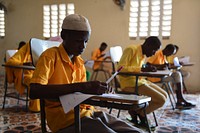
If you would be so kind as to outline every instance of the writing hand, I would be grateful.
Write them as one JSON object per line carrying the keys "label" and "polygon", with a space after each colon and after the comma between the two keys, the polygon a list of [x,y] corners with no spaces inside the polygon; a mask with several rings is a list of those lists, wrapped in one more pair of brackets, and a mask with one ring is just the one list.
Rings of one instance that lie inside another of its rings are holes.
{"label": "writing hand", "polygon": [[146,66],[141,68],[141,71],[144,72],[156,72],[157,70],[158,69],[154,66],[150,65],[146,65]]}
{"label": "writing hand", "polygon": [[95,94],[100,95],[104,93],[108,90],[108,85],[106,83],[98,81],[90,81],[85,83],[83,88],[82,93],[91,94]]}

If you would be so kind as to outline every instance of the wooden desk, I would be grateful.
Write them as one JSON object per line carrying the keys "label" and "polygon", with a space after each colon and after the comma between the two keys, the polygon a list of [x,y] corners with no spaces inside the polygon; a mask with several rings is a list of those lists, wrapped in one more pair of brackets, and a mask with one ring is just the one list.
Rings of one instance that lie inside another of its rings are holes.
{"label": "wooden desk", "polygon": [[[4,109],[4,108],[6,97],[9,97],[24,101],[26,102],[26,111],[28,111],[28,91],[27,89],[26,98],[23,98],[19,97],[19,94],[14,92],[15,93],[7,93],[7,78],[5,74],[5,88],[4,97],[3,104],[2,108]],[[23,85],[27,88],[28,88],[27,85],[24,84],[24,70],[35,70],[35,67],[34,66],[20,65],[10,65],[2,64],[3,67],[11,68],[16,69],[22,69],[22,76],[21,74],[22,78],[22,82],[21,80],[22,85]]]}
{"label": "wooden desk", "polygon": [[35,70],[35,67],[34,66],[20,65],[10,65],[2,64],[3,67],[14,68],[28,70]]}
{"label": "wooden desk", "polygon": [[[87,100],[86,99],[83,103],[97,106],[104,107],[117,108],[115,109],[129,110],[133,108],[143,109],[144,111],[145,117],[147,121],[146,111],[147,110],[145,110],[148,105],[148,102],[151,101],[151,97],[146,96],[132,95],[116,94],[121,97],[109,97],[99,95],[93,96]],[[75,127],[76,133],[81,133],[81,129],[80,114],[79,105],[78,105],[74,108],[75,112]],[[151,131],[149,125],[148,124],[148,129],[150,133]]]}
{"label": "wooden desk", "polygon": [[135,76],[136,78],[135,93],[138,94],[138,82],[139,76],[148,77],[153,77],[162,78],[171,74],[172,72],[168,70],[159,70],[155,72],[119,72],[118,75],[127,76]]}

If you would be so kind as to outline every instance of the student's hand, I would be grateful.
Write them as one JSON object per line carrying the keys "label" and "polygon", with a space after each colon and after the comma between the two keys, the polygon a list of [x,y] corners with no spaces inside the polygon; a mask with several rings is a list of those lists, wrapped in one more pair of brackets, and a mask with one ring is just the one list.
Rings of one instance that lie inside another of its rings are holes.
{"label": "student's hand", "polygon": [[144,72],[156,72],[157,70],[158,69],[154,66],[149,64],[147,65],[146,66],[141,68],[141,71]]}
{"label": "student's hand", "polygon": [[101,94],[105,93],[108,89],[108,85],[105,83],[98,81],[90,81],[85,83],[84,82],[84,86],[82,92],[82,93],[91,94],[101,95]]}
{"label": "student's hand", "polygon": [[167,70],[168,68],[168,66],[164,64],[165,65],[161,65],[157,66],[157,70]]}
{"label": "student's hand", "polygon": [[98,59],[104,57],[105,55],[106,54],[101,54],[98,58]]}

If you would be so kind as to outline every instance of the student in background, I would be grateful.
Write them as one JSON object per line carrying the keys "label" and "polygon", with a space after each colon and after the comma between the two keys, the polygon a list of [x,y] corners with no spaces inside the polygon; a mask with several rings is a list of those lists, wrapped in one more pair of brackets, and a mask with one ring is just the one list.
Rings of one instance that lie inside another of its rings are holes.
{"label": "student in background", "polygon": [[105,54],[106,56],[105,51],[108,45],[104,42],[102,42],[99,48],[94,50],[92,53],[92,55],[91,59],[94,60],[93,70],[95,70],[103,66],[101,66],[102,64],[102,62],[97,62],[100,61],[104,61],[106,59]]}
{"label": "student in background", "polygon": [[[176,85],[176,90],[175,90],[177,98],[176,107],[178,109],[189,109],[195,107],[195,105],[189,102],[187,102],[183,96],[182,91],[183,90],[182,77],[181,73],[178,71],[173,71],[171,75],[163,79],[163,82],[170,82],[170,81]],[[176,48],[173,44],[169,44],[162,50],[160,50],[156,52],[156,54],[151,57],[149,57],[147,61],[147,65],[150,65],[155,66],[158,70],[162,70],[170,68],[170,67],[166,59],[167,59],[167,57],[172,55],[176,52]],[[161,80],[158,78],[149,78],[147,79],[153,82],[157,82]]]}
{"label": "student in background", "polygon": [[[99,95],[106,92],[107,88],[107,84],[99,81],[92,81],[86,82],[86,72],[83,59],[82,60],[81,55],[84,51],[87,45],[87,43],[90,37],[91,30],[90,25],[87,19],[83,16],[76,14],[72,14],[65,17],[62,26],[61,36],[64,42],[58,47],[50,48],[43,52],[39,59],[30,84],[31,89],[30,98],[45,98],[45,108],[47,121],[48,125],[53,132],[62,133],[71,133],[75,132],[74,125],[74,111],[73,109],[66,114],[65,114],[62,106],[59,100],[57,100],[60,96],[76,92],[79,92],[87,94],[95,94]],[[108,133],[125,132],[135,133],[142,132],[141,130],[128,124],[123,121],[103,112],[95,110],[93,106],[84,104],[80,104],[80,112],[82,129],[82,133],[96,132],[97,133]]]}
{"label": "student in background", "polygon": [[[149,57],[155,54],[156,51],[161,48],[161,43],[159,39],[157,37],[151,36],[150,35],[141,46],[141,44],[137,45],[131,45],[126,48],[123,52],[123,54],[118,64],[118,67],[123,66],[122,72],[131,72],[150,71],[154,71],[155,67],[148,67],[142,68],[142,65],[145,64],[146,57]],[[150,96],[151,98],[151,102],[150,100],[149,105],[146,109],[146,111],[148,114],[154,111],[163,106],[167,99],[167,94],[162,88],[155,84],[142,78],[139,78],[138,83],[138,93],[143,95]],[[135,76],[120,76],[119,74],[119,80],[121,88],[121,91],[126,92],[134,93],[135,92],[136,78]],[[132,118],[132,122],[136,124],[145,125],[145,118],[143,112],[139,110],[140,111],[129,110],[129,114],[130,114]],[[138,123],[137,119],[138,115],[140,119],[140,123]]]}
{"label": "student in background", "polygon": [[[184,86],[183,93],[186,93],[187,92],[186,87],[184,81],[184,80],[190,76],[190,72],[189,72],[186,70],[182,68],[181,67],[180,71],[182,75],[183,79]],[[177,57],[177,54],[179,50],[179,47],[176,45],[174,45],[176,49],[176,52],[172,55],[167,57],[167,60],[169,64],[173,66],[174,64],[174,58]],[[178,63],[181,65],[183,65],[183,63],[181,62]]]}
{"label": "student in background", "polygon": [[[19,50],[6,62],[6,65],[32,65],[32,63],[30,51],[30,47],[29,43],[24,44],[24,42],[20,42],[19,47],[18,46]],[[6,67],[6,71],[8,83],[13,83],[14,81],[15,88],[19,93],[20,95],[24,94],[25,90],[25,86],[23,85],[22,84],[22,69],[18,69],[10,68]],[[33,112],[37,112],[40,111],[40,106],[39,99],[33,100],[30,99],[29,102],[29,110]],[[33,70],[24,70],[24,84],[29,87],[30,81],[31,77],[32,79]]]}

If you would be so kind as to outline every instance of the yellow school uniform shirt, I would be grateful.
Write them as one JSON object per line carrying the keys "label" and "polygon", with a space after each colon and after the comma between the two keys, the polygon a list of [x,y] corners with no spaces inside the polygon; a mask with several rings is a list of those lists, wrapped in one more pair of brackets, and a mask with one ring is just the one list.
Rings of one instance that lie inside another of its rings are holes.
{"label": "yellow school uniform shirt", "polygon": [[[143,56],[141,45],[129,45],[123,52],[123,54],[118,64],[118,68],[119,67],[123,66],[122,72],[140,72],[141,70],[141,68],[144,63],[146,58],[144,54]],[[120,84],[122,89],[126,87],[135,87],[136,82],[135,84],[136,79],[135,76],[119,76]],[[138,81],[138,86],[144,84],[148,82],[144,79],[140,77]]]}
{"label": "yellow school uniform shirt", "polygon": [[[30,45],[31,44],[27,43],[14,54],[6,63],[6,65],[23,65],[23,63],[32,62],[30,51]],[[15,88],[19,93],[21,95],[23,94],[25,90],[25,86],[23,85],[22,84],[22,69],[15,69],[6,67],[6,69],[7,79],[9,83],[13,83],[14,81]],[[31,100],[30,98],[29,103],[29,110],[32,111],[36,111],[34,112],[40,111],[40,106],[39,99]],[[32,77],[34,71],[32,70],[24,70],[24,84],[29,87],[30,81],[30,80]]]}
{"label": "yellow school uniform shirt", "polygon": [[[164,56],[162,50],[158,50],[155,54],[155,55],[152,56],[147,59],[147,63],[148,62],[152,64],[165,64],[166,60],[166,56]],[[152,78],[148,77],[147,79],[152,82],[158,82],[162,79],[158,78]]]}
{"label": "yellow school uniform shirt", "polygon": [[[6,65],[23,65],[23,63],[28,62],[32,62],[30,52],[30,47],[29,43],[27,43],[6,62]],[[13,83],[14,81],[15,87],[15,88],[19,93],[21,96],[24,92],[25,87],[23,86],[21,82],[22,80],[22,69],[18,69],[10,68],[6,67],[6,69],[7,79],[9,83]],[[34,70],[25,70],[24,73],[24,83],[28,86],[29,86],[30,78],[32,77],[33,71]]]}
{"label": "yellow school uniform shirt", "polygon": [[[58,47],[54,47],[47,50],[41,55],[37,63],[36,69],[31,80],[31,83],[39,83],[43,85],[52,84],[68,84],[87,81],[86,80],[86,71],[84,66],[84,62],[80,56],[76,57],[73,64],[67,54],[62,44]],[[53,101],[49,100],[45,100],[45,108],[47,121],[48,125],[53,132],[55,132],[70,125],[74,123],[74,110],[72,110],[66,114],[64,112],[60,102]],[[94,110],[94,107],[89,105],[83,104],[80,107],[80,115],[81,117],[86,116],[91,116]]]}
{"label": "yellow school uniform shirt", "polygon": [[[97,49],[93,51],[91,59],[95,61],[95,60],[98,61],[96,60],[101,61],[105,60],[104,59],[104,57],[98,58],[97,60],[97,56],[98,57],[103,54],[104,54],[104,51],[101,52],[99,49]],[[94,62],[93,68],[94,70],[99,68],[102,63],[103,62]]]}
{"label": "yellow school uniform shirt", "polygon": [[170,55],[172,56],[168,56],[167,59],[168,63],[170,64],[174,64],[174,61],[175,55]]}

